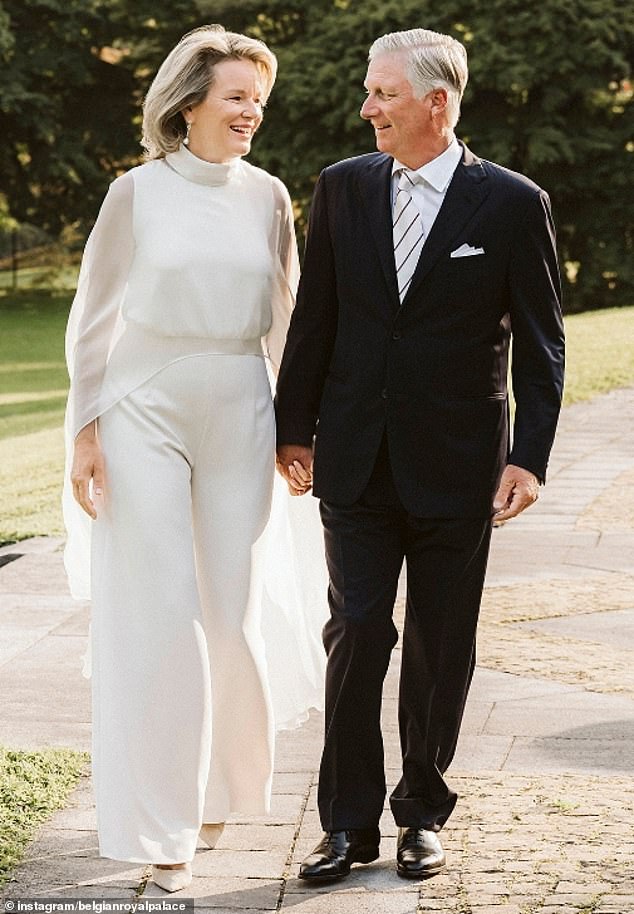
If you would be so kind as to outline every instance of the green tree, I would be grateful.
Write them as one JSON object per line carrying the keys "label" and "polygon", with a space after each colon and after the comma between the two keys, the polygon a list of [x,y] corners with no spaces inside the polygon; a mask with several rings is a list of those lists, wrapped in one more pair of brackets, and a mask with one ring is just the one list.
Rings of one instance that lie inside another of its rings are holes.
{"label": "green tree", "polygon": [[211,5],[191,0],[171,0],[167,2],[116,0],[0,0],[0,62],[4,77],[0,93],[0,131],[5,141],[0,148],[0,229],[13,217],[21,222],[34,223],[54,235],[70,223],[85,228],[91,225],[108,185],[117,174],[141,161],[140,130],[142,98],[159,63],[184,32],[205,22],[207,13],[200,10]]}
{"label": "green tree", "polygon": [[[280,73],[263,130],[253,155],[287,182],[295,198],[304,205],[320,168],[335,160],[372,149],[372,132],[358,118],[367,50],[373,39],[386,31],[422,26],[459,36],[468,49],[471,73],[458,132],[478,154],[530,176],[550,193],[558,227],[568,310],[632,303],[634,296],[634,267],[632,263],[632,209],[627,203],[633,163],[631,62],[634,42],[634,8],[614,0],[546,0],[526,6],[525,0],[446,0],[441,4],[427,0],[368,0],[357,2],[319,0],[309,3],[270,3],[268,16],[256,15],[258,4],[245,3],[238,26],[263,35],[279,53]],[[277,24],[282,16],[287,24],[281,35]],[[231,18],[232,4],[219,4]]]}
{"label": "green tree", "polygon": [[251,160],[279,175],[288,185],[304,219],[319,169],[334,161],[373,149],[373,131],[359,119],[368,46],[386,31],[422,26],[454,34],[469,50],[471,75],[457,132],[477,154],[529,175],[550,193],[558,229],[569,310],[632,302],[634,295],[631,209],[626,205],[633,156],[631,62],[634,42],[634,7],[617,0],[542,0],[527,6],[525,0],[369,0],[134,0],[6,0],[0,8],[0,56],[6,83],[0,102],[0,128],[8,139],[0,150],[1,186],[13,216],[56,230],[66,223],[93,218],[110,177],[139,159],[140,103],[157,65],[185,31],[209,21],[265,39],[278,55],[281,70]]}
{"label": "green tree", "polygon": [[93,219],[109,180],[120,163],[127,163],[135,145],[134,77],[130,70],[114,64],[102,51],[111,44],[111,33],[104,5],[90,0],[5,0],[0,9],[0,63],[4,75],[0,103],[0,132],[5,140],[0,148],[1,192],[7,199],[12,215],[20,221],[34,223],[55,234],[66,224]]}
{"label": "green tree", "polygon": [[476,5],[459,26],[470,52],[472,90],[466,101],[463,132],[482,154],[530,176],[550,193],[557,224],[560,253],[565,269],[567,307],[570,311],[610,304],[631,304],[634,297],[634,266],[632,262],[632,209],[628,202],[634,151],[632,113],[631,61],[634,44],[634,8],[617,0],[546,0],[527,6],[520,0],[496,1]]}

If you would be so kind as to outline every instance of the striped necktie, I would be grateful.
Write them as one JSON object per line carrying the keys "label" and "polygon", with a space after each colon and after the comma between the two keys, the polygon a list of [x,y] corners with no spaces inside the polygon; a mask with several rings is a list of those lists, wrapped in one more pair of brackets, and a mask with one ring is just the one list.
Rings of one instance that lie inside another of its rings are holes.
{"label": "striped necktie", "polygon": [[399,296],[402,303],[410,284],[424,243],[424,233],[420,214],[411,196],[411,191],[415,183],[406,168],[401,170],[393,213],[393,239]]}

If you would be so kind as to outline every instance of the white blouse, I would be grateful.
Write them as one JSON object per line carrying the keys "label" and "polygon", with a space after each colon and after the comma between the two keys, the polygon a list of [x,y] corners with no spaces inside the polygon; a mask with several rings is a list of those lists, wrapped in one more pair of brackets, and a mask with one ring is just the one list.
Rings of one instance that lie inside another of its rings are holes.
{"label": "white blouse", "polygon": [[[66,417],[67,461],[62,502],[68,537],[64,556],[71,592],[78,599],[90,599],[90,538],[92,521],[74,501],[70,480],[74,438],[81,429],[168,364],[191,355],[221,353],[264,353],[277,375],[292,309],[299,271],[291,200],[282,182],[239,158],[227,164],[209,163],[196,157],[183,146],[176,152],[133,169],[112,183],[85,248],[76,295],[70,312],[66,338],[66,353],[71,382]],[[327,614],[326,593],[327,584],[321,528],[314,497],[291,498],[276,474],[271,517],[265,533],[267,565],[262,621],[277,728],[291,727],[305,719],[309,707],[321,707],[325,659],[320,634]]]}
{"label": "white blouse", "polygon": [[277,179],[238,158],[227,164],[215,164],[199,159],[182,146],[178,151],[135,168],[112,183],[86,246],[67,331],[66,352],[71,380],[69,403],[69,431],[73,439],[79,430],[148,378],[174,360],[187,355],[218,352],[264,352],[278,370],[299,275],[291,201],[285,186]]}

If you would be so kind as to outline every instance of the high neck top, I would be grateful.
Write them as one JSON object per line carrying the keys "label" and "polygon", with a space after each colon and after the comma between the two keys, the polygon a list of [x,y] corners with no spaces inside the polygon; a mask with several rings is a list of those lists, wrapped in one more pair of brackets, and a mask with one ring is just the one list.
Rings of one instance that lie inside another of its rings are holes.
{"label": "high neck top", "polygon": [[236,173],[240,165],[241,160],[238,156],[226,163],[212,163],[198,157],[189,151],[187,147],[181,144],[178,150],[165,156],[165,160],[170,167],[184,178],[195,183],[211,186],[226,184]]}

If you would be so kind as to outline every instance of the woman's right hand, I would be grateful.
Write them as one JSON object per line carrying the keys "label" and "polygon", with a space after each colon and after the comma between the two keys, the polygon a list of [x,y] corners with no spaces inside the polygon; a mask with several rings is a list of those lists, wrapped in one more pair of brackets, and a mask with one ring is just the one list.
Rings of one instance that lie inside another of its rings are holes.
{"label": "woman's right hand", "polygon": [[312,488],[312,473],[313,453],[311,447],[299,445],[278,445],[276,459],[276,466],[278,471],[286,481],[291,495],[303,495]]}
{"label": "woman's right hand", "polygon": [[96,434],[96,423],[93,421],[79,432],[75,439],[73,460],[71,472],[71,479],[74,498],[82,508],[94,521],[97,517],[95,505],[90,496],[90,481],[92,480],[92,496],[102,496],[104,486],[104,464],[103,455]]}

